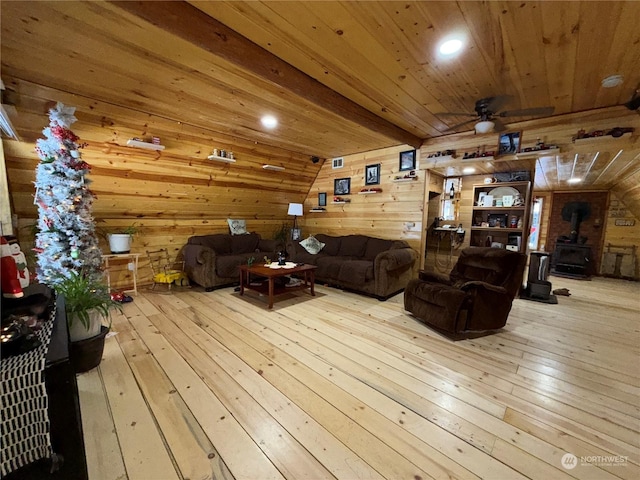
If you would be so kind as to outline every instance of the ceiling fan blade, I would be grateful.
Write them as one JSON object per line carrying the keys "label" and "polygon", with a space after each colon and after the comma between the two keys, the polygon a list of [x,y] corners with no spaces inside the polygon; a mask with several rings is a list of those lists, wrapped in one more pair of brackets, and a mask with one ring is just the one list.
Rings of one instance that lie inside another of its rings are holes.
{"label": "ceiling fan blade", "polygon": [[504,123],[498,118],[492,118],[492,121],[495,123],[493,131],[496,132],[502,132],[506,130],[507,129]]}
{"label": "ceiling fan blade", "polygon": [[451,112],[444,112],[442,113],[438,113],[434,115],[439,116],[460,116],[477,117],[477,114],[473,113]]}
{"label": "ceiling fan blade", "polygon": [[552,107],[539,107],[537,108],[533,108],[516,110],[504,111],[497,114],[498,116],[503,117],[528,116],[551,116],[556,108]]}
{"label": "ceiling fan blade", "polygon": [[511,100],[512,96],[510,95],[500,95],[488,98],[483,100],[487,102],[486,105],[487,110],[494,113],[499,111],[505,105]]}
{"label": "ceiling fan blade", "polygon": [[[458,128],[468,124],[473,123],[477,121],[477,118],[473,118],[473,119],[462,122],[448,128],[444,131],[447,132],[452,131],[458,129]],[[472,116],[476,117],[475,115]]]}

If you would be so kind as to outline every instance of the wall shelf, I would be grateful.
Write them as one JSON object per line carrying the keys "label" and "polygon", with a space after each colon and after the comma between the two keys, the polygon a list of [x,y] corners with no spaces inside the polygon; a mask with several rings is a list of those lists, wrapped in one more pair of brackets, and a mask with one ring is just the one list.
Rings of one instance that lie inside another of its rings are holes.
{"label": "wall shelf", "polygon": [[403,178],[393,179],[392,181],[397,183],[400,182],[406,182],[415,181],[419,178],[417,176],[415,177],[407,178]]}
{"label": "wall shelf", "polygon": [[470,157],[464,158],[462,156],[461,160],[462,162],[477,161],[491,161],[495,160],[495,156],[478,156],[474,157]]}
{"label": "wall shelf", "polygon": [[148,142],[141,141],[132,139],[127,140],[127,145],[131,147],[159,151],[164,150],[165,146]]}
{"label": "wall shelf", "polygon": [[351,202],[341,201],[333,201],[330,203],[335,204],[346,204]]}
{"label": "wall shelf", "polygon": [[517,153],[516,156],[517,159],[533,158],[547,156],[556,155],[560,153],[560,148],[553,148],[549,149],[539,150],[534,150],[530,151]]}
{"label": "wall shelf", "polygon": [[427,156],[427,160],[436,161],[450,161],[456,158],[456,156],[454,155],[440,155],[436,156]]}
{"label": "wall shelf", "polygon": [[500,210],[507,211],[524,211],[526,207],[525,206],[499,207],[492,207],[474,206],[473,209],[475,211],[491,211],[495,210],[500,211]]}
{"label": "wall shelf", "polygon": [[573,141],[576,145],[581,144],[595,143],[603,141],[608,141],[621,139],[630,137],[633,132],[627,132],[618,137],[614,137],[611,135],[605,135],[597,136],[582,138],[577,138]]}
{"label": "wall shelf", "polygon": [[358,192],[359,195],[363,195],[376,194],[381,193],[381,191],[362,191]]}
{"label": "wall shelf", "polygon": [[522,233],[524,229],[520,228],[500,227],[488,227],[472,226],[471,229],[473,231],[486,231],[505,232]]}
{"label": "wall shelf", "polygon": [[326,213],[326,209],[310,209],[309,212],[316,213]]}
{"label": "wall shelf", "polygon": [[236,160],[233,158],[223,157],[215,155],[210,155],[207,157],[209,160],[227,163],[236,163]]}

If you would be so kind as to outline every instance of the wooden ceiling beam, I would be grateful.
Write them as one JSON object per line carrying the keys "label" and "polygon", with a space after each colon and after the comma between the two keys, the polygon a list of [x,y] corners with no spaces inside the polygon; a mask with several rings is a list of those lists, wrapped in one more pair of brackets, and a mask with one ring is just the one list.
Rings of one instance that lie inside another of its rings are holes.
{"label": "wooden ceiling beam", "polygon": [[185,2],[125,1],[112,1],[117,7],[183,39],[256,75],[283,88],[316,105],[370,130],[386,136],[401,143],[418,148],[422,145],[423,139],[378,116],[324,85],[228,27],[195,7]]}

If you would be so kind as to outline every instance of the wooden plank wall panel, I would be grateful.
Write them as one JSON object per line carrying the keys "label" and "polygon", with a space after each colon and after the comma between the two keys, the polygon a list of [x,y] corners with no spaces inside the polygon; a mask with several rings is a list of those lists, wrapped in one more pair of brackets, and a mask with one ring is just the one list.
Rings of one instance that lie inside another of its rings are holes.
{"label": "wooden plank wall panel", "polygon": [[[423,205],[425,186],[425,172],[418,170],[418,179],[410,182],[393,182],[394,177],[399,175],[399,153],[412,148],[404,146],[378,150],[344,157],[344,168],[332,169],[331,159],[326,161],[310,189],[304,204],[304,216],[301,222],[304,237],[310,234],[324,233],[332,235],[363,234],[381,238],[406,240],[416,251],[420,250]],[[370,186],[382,188],[382,193],[359,196],[358,192],[366,186],[364,176],[366,165],[381,164],[381,184]],[[334,193],[334,180],[347,177],[351,178],[351,195],[342,195],[352,201],[346,204],[332,204]],[[319,192],[327,192],[327,204],[325,213],[314,213],[308,211],[317,205]]]}
{"label": "wooden plank wall panel", "polygon": [[[635,246],[635,252],[630,248],[611,248],[610,252],[629,254],[635,253],[635,270],[633,278],[637,279],[640,278],[640,218],[634,215],[624,202],[614,194],[610,194],[609,209],[608,207],[607,217],[604,221],[605,225],[604,240],[604,252],[608,252],[607,245],[619,247],[631,247]],[[616,225],[616,220],[632,221],[635,225],[626,226]]]}
{"label": "wooden plank wall panel", "polygon": [[[151,275],[144,253],[147,248],[168,248],[172,257],[179,257],[181,248],[190,236],[228,231],[227,218],[247,219],[247,229],[270,239],[283,221],[290,221],[287,212],[288,203],[303,201],[322,164],[315,164],[306,156],[229,136],[37,85],[12,79],[19,95],[20,129],[27,132],[22,142],[3,141],[12,206],[19,219],[22,248],[28,252],[34,246],[29,226],[35,223],[38,214],[33,201],[35,170],[39,160],[34,150],[35,139],[42,137],[41,130],[49,124],[47,112],[56,100],[77,108],[77,121],[71,128],[86,145],[82,151],[83,159],[92,165],[91,188],[97,196],[93,211],[99,227],[110,230],[135,223],[140,231],[132,246],[132,253],[142,253],[139,274],[141,283],[150,283]],[[126,147],[126,140],[135,136],[148,138],[152,135],[159,136],[166,149],[161,152]],[[238,162],[230,165],[206,159],[214,147],[233,151]],[[120,267],[114,267],[112,279],[116,289],[132,283],[125,263]],[[265,171],[261,166],[266,163],[285,166],[284,172]],[[103,251],[108,252],[107,243],[101,240]]]}

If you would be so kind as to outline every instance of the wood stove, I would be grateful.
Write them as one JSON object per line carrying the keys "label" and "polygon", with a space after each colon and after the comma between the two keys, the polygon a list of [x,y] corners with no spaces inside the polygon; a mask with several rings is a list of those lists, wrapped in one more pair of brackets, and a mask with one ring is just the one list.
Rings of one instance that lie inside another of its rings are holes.
{"label": "wood stove", "polygon": [[552,259],[552,273],[579,278],[585,278],[590,274],[589,269],[591,254],[591,246],[573,243],[557,242]]}

